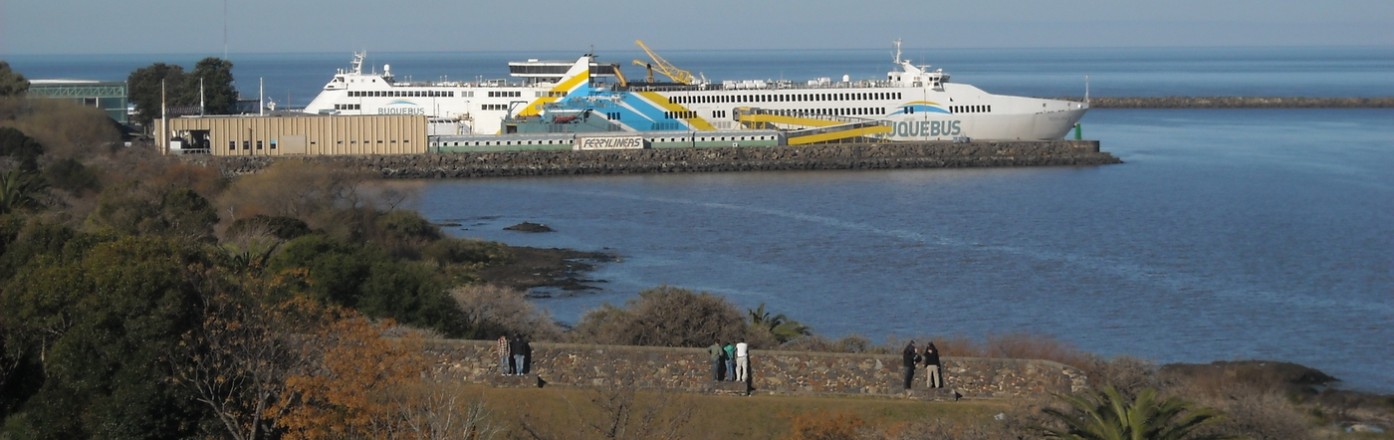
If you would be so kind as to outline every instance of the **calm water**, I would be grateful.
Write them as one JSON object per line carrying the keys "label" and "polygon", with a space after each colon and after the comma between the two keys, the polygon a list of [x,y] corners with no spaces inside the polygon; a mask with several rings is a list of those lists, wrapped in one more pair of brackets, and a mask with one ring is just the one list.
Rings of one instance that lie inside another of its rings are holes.
{"label": "calm water", "polygon": [[[1168,363],[1257,358],[1288,360],[1318,367],[1360,388],[1394,393],[1394,342],[1394,238],[1394,110],[1094,110],[1084,118],[1085,133],[1128,163],[1094,168],[761,173],[480,180],[428,182],[420,208],[429,219],[464,223],[454,233],[515,244],[615,251],[625,259],[602,267],[593,276],[605,280],[598,292],[538,300],[559,318],[571,321],[600,303],[622,303],[640,290],[666,284],[719,293],[744,308],[764,303],[831,336],[858,334],[875,340],[931,334],[975,337],[1016,331],[1050,334],[1105,355],[1130,354]],[[956,79],[992,92],[1044,96],[1082,95],[1085,75],[1095,96],[1394,96],[1394,48],[933,49],[906,48],[905,57],[942,67]],[[859,51],[662,51],[675,64],[717,79],[880,77],[890,65],[890,48]],[[304,106],[351,54],[233,54],[240,90],[255,95],[257,78],[264,78],[268,97]],[[369,64],[389,63],[400,79],[503,77],[506,61],[525,58],[569,59],[579,52],[530,53],[369,53]],[[158,61],[191,66],[204,55],[7,56],[13,68],[31,78],[124,79],[130,71]],[[501,228],[523,221],[547,223],[559,232],[547,234],[509,233]],[[625,64],[640,53],[600,51],[601,58]]]}
{"label": "calm water", "polygon": [[[1104,355],[1130,354],[1170,363],[1254,358],[1288,360],[1318,367],[1356,387],[1394,392],[1388,363],[1394,354],[1394,252],[1394,110],[1291,110],[1177,111],[1112,110],[1091,112],[1085,130],[1128,163],[1096,168],[807,172],[473,180],[429,182],[421,209],[432,220],[462,222],[458,234],[516,244],[616,251],[624,261],[603,266],[593,277],[605,280],[599,292],[540,300],[557,317],[571,322],[600,303],[620,304],[645,288],[666,284],[719,293],[745,309],[764,303],[831,336],[858,334],[876,340],[932,334],[976,337],[1015,331],[1053,335]],[[544,222],[558,231],[550,234],[513,233],[501,228],[523,221]]]}

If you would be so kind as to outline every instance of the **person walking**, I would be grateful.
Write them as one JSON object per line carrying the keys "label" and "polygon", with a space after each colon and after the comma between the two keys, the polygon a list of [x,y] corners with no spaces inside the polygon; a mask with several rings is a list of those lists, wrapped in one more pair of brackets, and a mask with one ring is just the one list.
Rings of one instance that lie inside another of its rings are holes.
{"label": "person walking", "polygon": [[919,355],[917,352],[914,341],[910,341],[902,352],[904,372],[903,385],[905,390],[910,390],[913,382],[915,367],[919,360]]}
{"label": "person walking", "polygon": [[739,382],[745,382],[749,380],[748,374],[749,360],[748,356],[749,352],[747,343],[742,341],[735,344],[736,368],[736,380]]}
{"label": "person walking", "polygon": [[943,384],[939,353],[931,340],[925,347],[921,356],[927,375],[927,387],[932,389],[937,388],[943,388]]}
{"label": "person walking", "polygon": [[511,366],[511,360],[509,343],[508,338],[504,335],[502,335],[498,338],[496,347],[500,362],[501,374],[506,375],[512,374],[513,370]]}
{"label": "person walking", "polygon": [[712,373],[715,381],[720,381],[723,379],[722,374],[722,369],[724,361],[724,351],[719,342],[714,342],[708,349],[709,354],[712,364]]}
{"label": "person walking", "polygon": [[725,363],[726,380],[731,381],[735,381],[735,368],[734,361],[735,349],[734,345],[729,342],[725,344],[723,348]]}

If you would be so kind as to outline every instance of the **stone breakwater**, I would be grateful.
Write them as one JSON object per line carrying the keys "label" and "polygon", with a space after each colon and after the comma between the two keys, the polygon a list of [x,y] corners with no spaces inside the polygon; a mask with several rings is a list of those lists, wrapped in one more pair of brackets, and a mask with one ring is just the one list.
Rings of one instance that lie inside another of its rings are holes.
{"label": "stone breakwater", "polygon": [[384,177],[404,179],[555,176],[564,175],[813,170],[941,168],[1049,166],[1087,166],[1122,163],[1119,159],[1099,149],[1099,141],[1053,141],[985,142],[954,143],[942,142],[908,143],[838,144],[789,147],[742,147],[577,151],[527,151],[375,156],[217,156],[186,156],[187,160],[213,167],[228,176],[254,173],[278,160],[297,160],[339,163]]}
{"label": "stone breakwater", "polygon": [[[533,343],[533,369],[526,378],[502,377],[494,341],[438,340],[427,343],[427,350],[438,370],[457,380],[501,386],[556,386],[586,388],[628,387],[642,389],[703,393],[733,392],[778,395],[850,395],[903,397],[901,360],[899,354],[855,354],[752,350],[750,360],[750,380],[748,384],[719,383],[712,380],[711,362],[705,348],[682,348]],[[1070,393],[1087,389],[1087,378],[1080,370],[1051,361],[1034,360],[947,357],[942,359],[945,388],[936,392],[928,392],[923,371],[917,369],[914,398],[933,400],[953,399],[954,391],[966,398],[999,398],[1044,397],[1054,393]]]}
{"label": "stone breakwater", "polygon": [[[1104,109],[1226,109],[1261,108],[1394,108],[1394,97],[1377,97],[1357,98],[1353,97],[1335,98],[1307,97],[1091,97],[1090,102],[1091,108]],[[1065,99],[1076,101],[1083,101],[1081,97]]]}

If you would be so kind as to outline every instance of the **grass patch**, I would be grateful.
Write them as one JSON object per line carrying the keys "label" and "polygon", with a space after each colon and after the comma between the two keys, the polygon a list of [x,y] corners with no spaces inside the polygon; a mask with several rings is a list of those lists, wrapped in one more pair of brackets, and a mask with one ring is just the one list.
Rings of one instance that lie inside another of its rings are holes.
{"label": "grass patch", "polygon": [[911,400],[847,397],[781,396],[730,396],[650,391],[581,389],[555,387],[541,388],[494,388],[472,383],[460,389],[461,396],[481,401],[491,413],[490,422],[506,430],[505,438],[540,438],[549,439],[614,438],[753,439],[772,439],[787,436],[794,417],[823,414],[851,415],[865,421],[867,426],[883,431],[904,424],[927,419],[949,419],[973,423],[992,423],[993,414],[1009,410],[1009,403],[1001,401],[930,402]]}

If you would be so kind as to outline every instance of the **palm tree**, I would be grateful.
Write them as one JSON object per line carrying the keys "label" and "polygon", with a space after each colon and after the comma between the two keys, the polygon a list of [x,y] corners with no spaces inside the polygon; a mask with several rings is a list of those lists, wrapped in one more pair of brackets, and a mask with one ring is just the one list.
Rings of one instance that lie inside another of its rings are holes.
{"label": "palm tree", "polygon": [[1046,438],[1084,440],[1215,440],[1239,438],[1227,435],[1206,435],[1195,432],[1198,428],[1221,420],[1221,413],[1210,408],[1196,407],[1190,403],[1174,397],[1158,400],[1157,391],[1150,388],[1140,391],[1134,400],[1122,395],[1116,388],[1109,386],[1100,391],[1096,391],[1077,396],[1055,395],[1071,406],[1068,412],[1048,407],[1043,412],[1066,425],[1063,429],[1039,427]]}
{"label": "palm tree", "polygon": [[762,303],[755,309],[747,309],[750,317],[752,326],[767,330],[781,343],[786,342],[795,338],[811,334],[811,328],[788,318],[783,314],[772,314],[765,309],[766,305]]}
{"label": "palm tree", "polygon": [[0,215],[22,209],[36,208],[42,205],[40,198],[47,186],[43,180],[32,173],[19,170],[12,170],[0,175]]}

